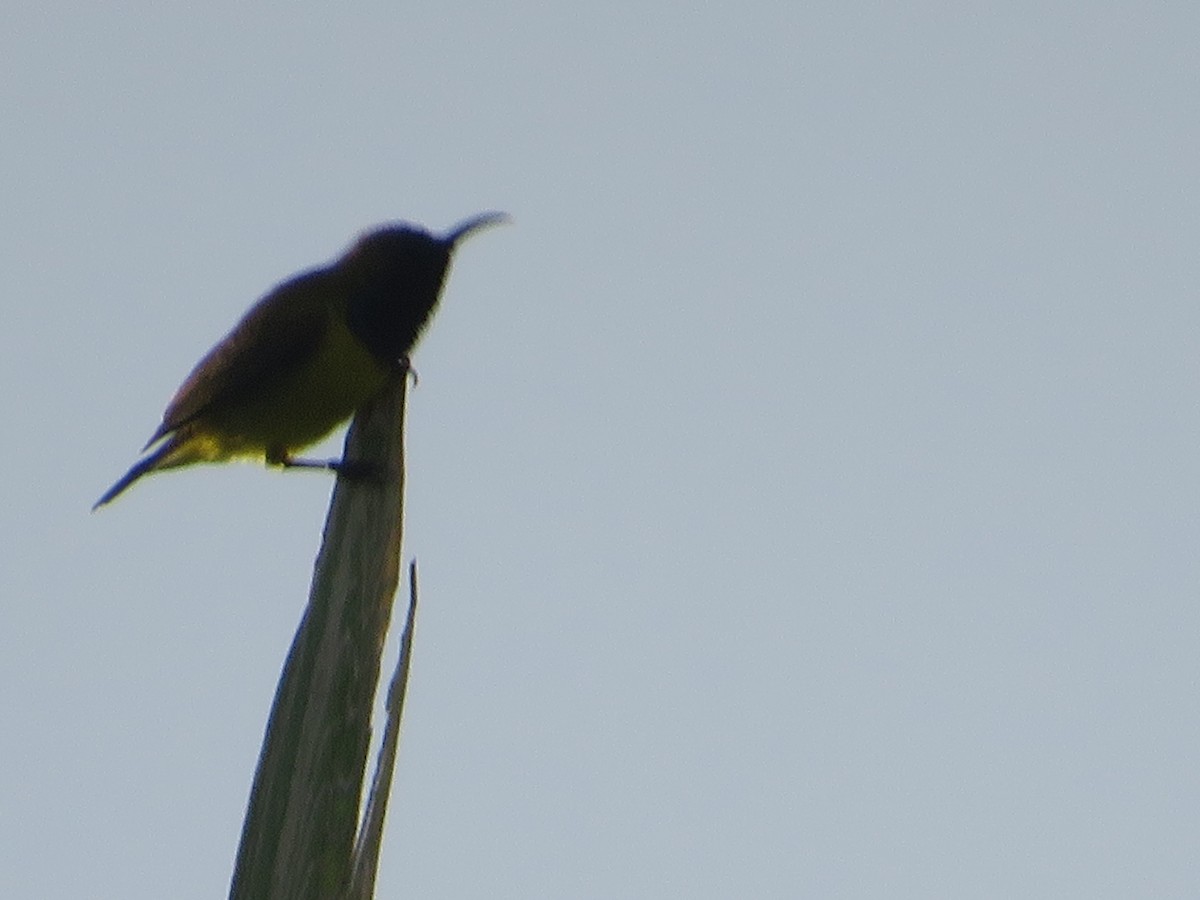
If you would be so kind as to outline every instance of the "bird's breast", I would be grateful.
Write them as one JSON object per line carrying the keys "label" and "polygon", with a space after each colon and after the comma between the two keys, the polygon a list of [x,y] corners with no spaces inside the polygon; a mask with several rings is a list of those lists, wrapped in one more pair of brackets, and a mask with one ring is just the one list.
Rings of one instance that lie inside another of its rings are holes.
{"label": "bird's breast", "polygon": [[289,372],[245,401],[206,422],[205,426],[219,434],[218,442],[232,455],[254,454],[280,449],[291,452],[317,442],[349,417],[382,387],[388,376],[388,369],[354,337],[340,317],[332,316],[323,336],[312,353]]}

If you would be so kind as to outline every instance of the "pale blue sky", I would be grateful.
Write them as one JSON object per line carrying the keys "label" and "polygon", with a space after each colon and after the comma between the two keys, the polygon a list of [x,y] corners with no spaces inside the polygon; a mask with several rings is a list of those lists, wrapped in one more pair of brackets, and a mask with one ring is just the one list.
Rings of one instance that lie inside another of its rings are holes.
{"label": "pale blue sky", "polygon": [[0,161],[5,171],[0,396],[8,459],[0,500],[0,897],[208,898],[225,894],[266,713],[305,595],[331,484],[325,476],[230,465],[155,476],[95,516],[88,506],[132,461],[186,371],[259,295],[288,274],[338,255],[359,230],[398,217],[441,229],[480,209],[507,209],[516,222],[464,244],[433,329],[414,357],[422,381],[410,399],[407,551],[421,562],[423,603],[379,896],[438,897],[1194,897],[1200,884],[1200,483],[1198,189],[1200,11],[1186,4],[774,3],[696,9],[690,4],[370,4],[320,13],[285,7],[42,4],[11,13],[0,37]]}

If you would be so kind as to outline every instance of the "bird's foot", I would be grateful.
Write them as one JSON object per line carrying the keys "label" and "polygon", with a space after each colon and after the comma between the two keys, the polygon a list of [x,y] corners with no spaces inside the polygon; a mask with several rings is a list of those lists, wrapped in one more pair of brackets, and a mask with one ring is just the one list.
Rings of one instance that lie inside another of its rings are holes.
{"label": "bird's foot", "polygon": [[267,456],[266,463],[286,469],[318,469],[332,471],[343,477],[351,479],[372,479],[378,477],[378,467],[369,461],[339,459],[317,460],[298,458],[285,454],[275,453]]}
{"label": "bird's foot", "polygon": [[413,366],[409,355],[404,355],[395,362],[396,370],[412,378],[413,387],[416,388],[419,383],[419,377],[417,372]]}
{"label": "bird's foot", "polygon": [[329,460],[326,465],[340,477],[344,477],[351,480],[379,482],[383,480],[382,468],[377,464],[364,460],[342,460]]}

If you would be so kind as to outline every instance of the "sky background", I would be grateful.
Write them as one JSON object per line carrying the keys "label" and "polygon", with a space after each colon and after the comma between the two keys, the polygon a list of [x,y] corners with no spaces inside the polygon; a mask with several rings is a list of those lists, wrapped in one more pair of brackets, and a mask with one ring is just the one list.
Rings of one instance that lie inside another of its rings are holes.
{"label": "sky background", "polygon": [[305,598],[332,482],[322,474],[207,466],[153,477],[96,515],[88,507],[132,462],[180,380],[253,301],[287,275],[337,256],[361,229],[399,218],[442,229],[482,209],[506,209],[516,222],[463,244],[433,328],[414,356],[421,382],[409,399],[406,552],[421,565],[422,609],[378,895],[431,898],[1194,897],[1200,889],[1200,408],[1198,7],[1182,3],[744,3],[740,4],[361,4],[331,12],[280,5],[21,4],[1,32],[0,407],[6,463],[0,505],[0,897],[212,898],[226,893],[267,711]]}

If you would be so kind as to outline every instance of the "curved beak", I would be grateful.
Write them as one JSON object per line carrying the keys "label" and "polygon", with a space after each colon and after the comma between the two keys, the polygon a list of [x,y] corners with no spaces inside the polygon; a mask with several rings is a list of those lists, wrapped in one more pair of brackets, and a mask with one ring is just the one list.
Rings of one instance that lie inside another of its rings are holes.
{"label": "curved beak", "polygon": [[449,231],[442,240],[453,248],[460,241],[474,232],[495,225],[512,222],[512,218],[505,212],[490,211],[479,214],[462,222]]}

